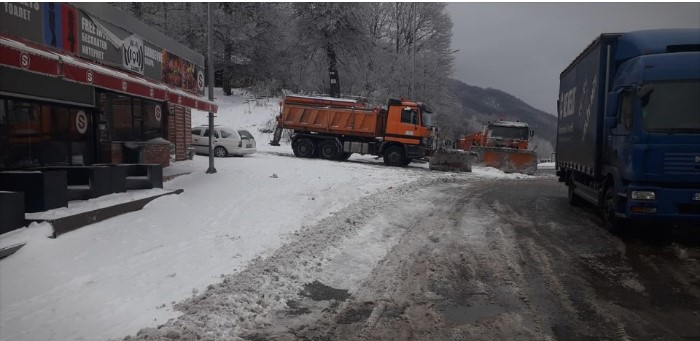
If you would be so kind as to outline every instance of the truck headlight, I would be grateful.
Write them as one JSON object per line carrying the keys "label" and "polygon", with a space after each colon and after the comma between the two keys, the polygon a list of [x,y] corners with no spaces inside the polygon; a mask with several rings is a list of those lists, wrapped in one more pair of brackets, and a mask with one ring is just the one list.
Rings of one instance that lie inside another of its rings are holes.
{"label": "truck headlight", "polygon": [[651,191],[631,191],[631,196],[633,200],[655,200],[655,192]]}

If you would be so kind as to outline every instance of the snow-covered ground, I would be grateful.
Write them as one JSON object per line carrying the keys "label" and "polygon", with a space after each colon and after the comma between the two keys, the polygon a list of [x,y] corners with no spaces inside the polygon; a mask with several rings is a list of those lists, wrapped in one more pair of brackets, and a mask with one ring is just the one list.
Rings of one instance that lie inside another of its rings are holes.
{"label": "snow-covered ground", "polygon": [[[178,315],[172,305],[203,291],[208,285],[220,282],[224,276],[240,272],[252,260],[268,257],[304,226],[314,224],[371,195],[413,182],[457,176],[472,179],[531,178],[520,174],[505,174],[495,169],[475,167],[473,173],[454,174],[428,171],[427,164],[415,163],[406,168],[384,167],[376,157],[352,155],[348,163],[294,158],[288,143],[278,147],[268,146],[269,134],[259,132],[279,111],[278,99],[250,101],[243,91],[226,98],[218,88],[216,94],[220,109],[215,124],[246,128],[257,138],[258,153],[245,157],[216,159],[217,174],[205,174],[209,160],[204,156],[196,156],[194,160],[175,163],[164,171],[166,175],[183,174],[164,184],[165,189],[184,189],[184,193],[162,197],[150,203],[142,210],[117,217],[50,239],[50,224],[35,224],[0,236],[0,247],[24,241],[28,243],[15,254],[0,261],[0,340],[92,340],[124,337],[146,327],[154,327]],[[119,202],[120,198],[108,197],[81,204],[73,203],[71,208],[104,206],[106,202]],[[207,113],[193,112],[192,126],[207,123]]]}

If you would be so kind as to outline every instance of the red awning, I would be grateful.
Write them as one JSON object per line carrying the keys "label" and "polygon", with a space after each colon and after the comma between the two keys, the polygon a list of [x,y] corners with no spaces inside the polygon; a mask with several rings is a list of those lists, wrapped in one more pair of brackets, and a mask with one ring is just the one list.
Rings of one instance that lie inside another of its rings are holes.
{"label": "red awning", "polygon": [[218,106],[212,102],[195,94],[171,87],[165,84],[140,77],[118,70],[81,59],[37,45],[18,41],[0,36],[0,65],[4,65],[12,68],[24,70],[52,77],[59,77],[70,81],[93,86],[117,92],[159,101],[165,101],[199,110],[216,113]]}

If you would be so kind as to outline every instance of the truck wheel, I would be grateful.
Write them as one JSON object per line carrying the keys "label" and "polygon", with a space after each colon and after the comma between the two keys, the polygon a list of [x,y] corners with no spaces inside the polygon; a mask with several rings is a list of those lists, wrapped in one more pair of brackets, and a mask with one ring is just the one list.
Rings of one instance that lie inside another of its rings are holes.
{"label": "truck wheel", "polygon": [[320,143],[319,148],[319,153],[322,158],[329,160],[338,160],[340,157],[342,152],[339,144],[333,139],[329,139],[324,141]]}
{"label": "truck wheel", "polygon": [[314,144],[311,139],[306,138],[302,138],[295,141],[292,146],[295,156],[305,158],[314,158]]}
{"label": "truck wheel", "polygon": [[353,154],[349,152],[344,152],[342,153],[341,154],[341,155],[339,159],[340,161],[344,161],[348,159],[349,159],[349,157]]}
{"label": "truck wheel", "polygon": [[391,166],[396,166],[398,167],[402,166],[406,166],[405,161],[404,151],[402,147],[398,146],[391,146],[386,149],[383,154],[383,160],[386,165]]}
{"label": "truck wheel", "polygon": [[405,158],[403,164],[401,165],[405,166],[409,165],[411,163],[412,159],[408,158]]}
{"label": "truck wheel", "polygon": [[606,189],[605,194],[605,198],[603,204],[602,211],[602,215],[604,227],[612,232],[617,233],[623,232],[624,228],[624,221],[616,216],[617,198],[614,187],[612,185]]}

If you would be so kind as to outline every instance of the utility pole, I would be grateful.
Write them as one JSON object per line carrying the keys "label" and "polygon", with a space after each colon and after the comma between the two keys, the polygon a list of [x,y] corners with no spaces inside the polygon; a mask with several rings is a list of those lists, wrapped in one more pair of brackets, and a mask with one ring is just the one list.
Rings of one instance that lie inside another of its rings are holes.
{"label": "utility pole", "polygon": [[[207,71],[209,80],[208,89],[208,99],[213,102],[214,98],[213,92],[214,80],[214,70],[212,46],[213,35],[212,24],[212,4],[210,1],[207,5],[208,21],[208,47],[207,51],[208,59]],[[212,174],[217,172],[214,163],[212,136],[214,133],[214,113],[210,111],[209,114],[209,167],[206,172],[208,174]]]}
{"label": "utility pole", "polygon": [[412,32],[411,50],[412,56],[411,85],[409,95],[411,100],[416,101],[415,96],[414,98],[415,92],[414,90],[415,86],[415,53],[416,33],[417,29],[416,28],[416,24],[415,20],[416,16],[416,4],[414,1],[412,4],[411,28]]}

